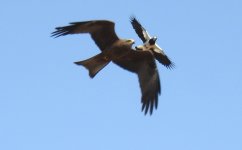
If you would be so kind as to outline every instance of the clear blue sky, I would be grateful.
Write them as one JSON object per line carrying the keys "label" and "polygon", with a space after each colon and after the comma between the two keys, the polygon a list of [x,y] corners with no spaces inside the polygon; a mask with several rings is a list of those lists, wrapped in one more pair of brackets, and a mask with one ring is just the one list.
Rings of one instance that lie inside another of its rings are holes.
{"label": "clear blue sky", "polygon": [[[1,0],[0,5],[0,42],[0,150],[179,150],[242,150],[242,8],[242,0],[203,0],[197,1],[189,0],[151,1],[135,0],[125,1],[103,0],[77,0],[59,1],[27,0],[21,1]],[[97,75],[95,79],[90,79],[85,68],[72,64],[75,61],[88,58],[100,52],[89,35],[72,35],[55,39],[51,38],[50,34],[56,26],[62,26],[74,21],[83,21],[95,19],[108,19],[116,22],[116,31],[120,38],[134,38],[137,45],[142,43],[132,28],[128,18],[134,14],[151,34],[158,37],[158,43],[176,64],[176,69],[168,70],[158,63],[162,86],[162,93],[159,98],[159,106],[152,116],[141,114],[140,91],[136,75],[123,70],[111,63]]]}

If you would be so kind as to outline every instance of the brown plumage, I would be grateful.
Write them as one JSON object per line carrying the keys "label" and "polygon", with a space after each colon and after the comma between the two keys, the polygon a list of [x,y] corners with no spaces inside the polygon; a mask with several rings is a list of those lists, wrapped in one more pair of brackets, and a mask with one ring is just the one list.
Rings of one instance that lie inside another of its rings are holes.
{"label": "brown plumage", "polygon": [[113,62],[122,68],[137,74],[139,79],[142,96],[141,100],[142,104],[142,110],[146,115],[148,111],[152,114],[154,108],[158,109],[157,108],[158,104],[158,96],[160,93],[160,81],[154,57],[152,51],[139,51],[132,49],[132,45],[134,44],[134,40],[130,39],[119,39],[115,32],[114,28],[115,24],[113,22],[106,20],[93,20],[95,21],[78,22],[72,23],[68,26],[61,27],[57,27],[56,30],[52,34],[52,36],[57,37],[66,35],[70,34],[89,33],[94,41],[101,51],[102,52],[86,60],[82,61],[75,62],[75,64],[83,66],[88,69],[90,78],[92,78],[111,61]]}

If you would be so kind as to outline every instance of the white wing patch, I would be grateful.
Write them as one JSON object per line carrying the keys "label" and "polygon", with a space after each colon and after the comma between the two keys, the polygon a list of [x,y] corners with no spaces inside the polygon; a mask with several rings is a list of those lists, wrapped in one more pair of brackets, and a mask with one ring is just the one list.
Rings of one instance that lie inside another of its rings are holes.
{"label": "white wing patch", "polygon": [[151,39],[151,37],[148,32],[144,29],[143,28],[143,32],[142,30],[145,40],[146,38],[146,42],[147,41]]}
{"label": "white wing patch", "polygon": [[161,48],[156,44],[152,46],[154,47],[153,48],[155,52],[160,53],[164,55],[165,55],[165,54],[162,48]]}

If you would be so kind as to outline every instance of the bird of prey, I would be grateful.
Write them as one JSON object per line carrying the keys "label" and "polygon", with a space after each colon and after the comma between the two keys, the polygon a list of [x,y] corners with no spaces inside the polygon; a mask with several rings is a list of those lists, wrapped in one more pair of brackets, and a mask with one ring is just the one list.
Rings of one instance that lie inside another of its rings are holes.
{"label": "bird of prey", "polygon": [[165,51],[156,44],[157,37],[151,37],[147,31],[139,22],[134,16],[131,16],[130,19],[130,21],[135,31],[139,37],[143,42],[143,45],[137,46],[135,47],[137,51],[138,50],[143,50],[141,51],[147,50],[151,50],[153,52],[154,56],[156,59],[157,60],[166,67],[169,68],[169,69],[174,67],[174,63],[170,60],[164,52]]}
{"label": "bird of prey", "polygon": [[154,108],[157,109],[158,103],[158,96],[160,93],[160,81],[158,71],[156,65],[155,59],[152,51],[138,51],[132,48],[133,43],[134,45],[134,40],[130,39],[121,39],[116,35],[115,30],[115,23],[111,21],[105,20],[90,20],[92,21],[76,22],[71,23],[67,26],[59,27],[56,28],[56,31],[52,32],[52,36],[55,37],[63,36],[71,34],[87,33],[91,35],[91,37],[102,52],[92,57],[82,61],[75,62],[75,64],[84,66],[89,72],[89,76],[92,78],[111,61],[113,62],[122,68],[137,74],[138,76],[140,86],[142,95],[141,98],[142,106],[142,110],[146,115],[148,113],[152,114]]}

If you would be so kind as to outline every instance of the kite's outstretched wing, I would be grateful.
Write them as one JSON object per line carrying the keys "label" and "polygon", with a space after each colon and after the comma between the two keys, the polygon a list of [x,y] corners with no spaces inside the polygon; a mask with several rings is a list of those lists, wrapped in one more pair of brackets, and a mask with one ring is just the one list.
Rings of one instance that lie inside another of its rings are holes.
{"label": "kite's outstretched wing", "polygon": [[92,38],[100,49],[103,51],[106,48],[112,45],[115,41],[119,40],[118,36],[116,35],[114,27],[116,25],[112,22],[107,20],[93,20],[95,21],[76,22],[70,23],[70,25],[68,26],[58,27],[57,26],[56,31],[52,32],[52,36],[57,37],[66,35],[71,34],[86,33],[90,33]]}
{"label": "kite's outstretched wing", "polygon": [[158,72],[154,58],[152,52],[148,51],[139,51],[131,50],[126,56],[119,60],[113,62],[115,63],[121,67],[132,72],[137,73],[139,80],[142,96],[141,103],[142,101],[142,112],[143,110],[146,115],[148,111],[152,114],[154,108],[157,109],[158,105],[158,96],[160,93],[161,89],[160,85],[160,81]]}

